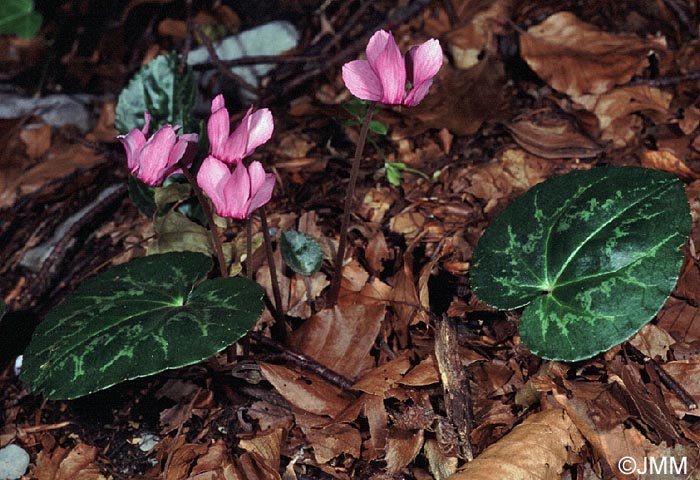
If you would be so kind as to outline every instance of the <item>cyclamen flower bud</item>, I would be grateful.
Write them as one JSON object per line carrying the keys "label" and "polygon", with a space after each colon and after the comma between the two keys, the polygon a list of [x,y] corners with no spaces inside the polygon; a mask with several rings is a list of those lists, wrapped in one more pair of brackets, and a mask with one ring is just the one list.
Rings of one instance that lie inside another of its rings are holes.
{"label": "cyclamen flower bud", "polygon": [[405,57],[402,56],[392,34],[381,29],[373,35],[369,41],[366,50],[367,60],[357,60],[346,63],[343,67],[342,74],[345,85],[352,94],[361,99],[380,102],[386,104],[402,104],[410,107],[418,105],[426,95],[433,81],[442,64],[442,50],[438,40],[432,39],[410,49]]}

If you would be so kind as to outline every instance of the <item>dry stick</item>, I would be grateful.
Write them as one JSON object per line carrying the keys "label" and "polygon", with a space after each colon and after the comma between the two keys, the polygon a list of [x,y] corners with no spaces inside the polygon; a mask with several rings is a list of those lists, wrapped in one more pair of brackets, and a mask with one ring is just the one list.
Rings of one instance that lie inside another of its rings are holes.
{"label": "dry stick", "polygon": [[229,68],[222,64],[221,60],[218,56],[210,38],[205,34],[201,28],[197,27],[196,30],[199,35],[199,37],[207,50],[212,61],[220,72],[235,83],[240,87],[258,96],[258,90],[247,82],[241,77],[232,72]]}
{"label": "dry stick", "polygon": [[273,254],[272,246],[264,206],[259,208],[265,247],[266,255],[268,259],[269,268],[271,281],[275,302],[274,317],[280,326],[284,320],[284,315],[282,311],[282,302]]}
{"label": "dry stick", "polygon": [[198,199],[211,231],[218,262],[219,264],[221,276],[225,278],[228,277],[228,273],[224,256],[223,249],[218,227],[214,221],[213,214],[205,197],[195,178],[184,163],[180,160],[178,163],[183,173],[193,189]]}
{"label": "dry stick", "polygon": [[361,129],[359,139],[357,144],[344,206],[338,250],[335,262],[335,268],[328,297],[327,307],[333,307],[337,302],[341,281],[342,270],[345,253],[350,217],[350,213],[361,161],[361,157],[365,144],[371,119],[376,102],[371,102],[368,107]]}
{"label": "dry stick", "polygon": [[353,382],[342,375],[322,365],[315,360],[276,341],[257,332],[252,332],[251,334],[255,340],[262,345],[279,351],[281,358],[306,370],[311,371],[330,383],[346,391],[354,391],[353,386]]}

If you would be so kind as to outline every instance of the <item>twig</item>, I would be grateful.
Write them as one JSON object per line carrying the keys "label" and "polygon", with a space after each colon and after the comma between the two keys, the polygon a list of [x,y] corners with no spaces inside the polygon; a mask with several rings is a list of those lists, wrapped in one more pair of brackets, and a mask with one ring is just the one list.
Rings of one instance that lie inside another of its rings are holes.
{"label": "twig", "polygon": [[223,64],[221,59],[218,56],[210,38],[205,34],[201,28],[197,27],[195,28],[202,42],[206,48],[212,61],[221,73],[240,87],[256,95],[256,97],[259,93],[258,90],[247,82],[241,77],[230,70],[227,66]]}
{"label": "twig", "polygon": [[258,332],[254,332],[250,335],[261,345],[277,350],[281,358],[306,370],[311,371],[330,383],[346,391],[354,391],[353,387],[353,382],[342,375],[322,365],[315,360],[286,346],[279,343],[270,338],[263,335]]}
{"label": "twig", "polygon": [[634,79],[627,84],[629,85],[648,85],[652,87],[662,87],[678,85],[678,84],[700,80],[700,71],[692,71],[685,74],[677,76],[666,77],[655,79],[646,79],[642,78]]}
{"label": "twig", "polygon": [[282,310],[282,302],[277,275],[270,236],[264,206],[259,208],[265,247],[271,279],[271,284],[275,301],[275,305],[274,314],[276,322],[280,325],[282,325],[284,320],[284,314]]}
{"label": "twig", "polygon": [[228,277],[228,271],[223,251],[223,249],[218,227],[214,221],[213,214],[202,191],[194,177],[182,160],[181,159],[178,163],[183,173],[193,189],[200,203],[210,229],[220,269],[221,276],[224,278]]}
{"label": "twig", "polygon": [[350,213],[361,162],[361,158],[364,148],[372,115],[376,102],[371,102],[368,106],[362,125],[359,139],[357,144],[347,191],[345,201],[341,226],[339,244],[335,262],[335,268],[331,283],[326,306],[332,308],[337,302],[340,289],[342,274],[342,270],[346,246],[348,229],[350,220]]}
{"label": "twig", "polygon": [[449,23],[451,27],[455,27],[458,24],[459,20],[451,0],[443,0],[443,7],[448,17]]}
{"label": "twig", "polygon": [[252,221],[249,217],[246,221],[246,235],[247,239],[246,250],[246,274],[248,279],[251,280],[253,279],[252,263]]}

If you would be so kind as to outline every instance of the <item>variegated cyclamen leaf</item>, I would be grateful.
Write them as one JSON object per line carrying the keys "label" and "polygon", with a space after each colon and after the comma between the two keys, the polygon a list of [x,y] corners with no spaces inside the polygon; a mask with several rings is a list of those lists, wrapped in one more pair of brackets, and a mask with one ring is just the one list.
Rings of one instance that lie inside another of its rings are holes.
{"label": "variegated cyclamen leaf", "polygon": [[630,338],[660,310],[676,284],[683,257],[680,249],[690,233],[689,207],[682,182],[669,173],[635,167],[601,167],[586,171],[575,171],[539,184],[514,201],[487,229],[475,250],[470,274],[476,296],[501,311],[525,306],[520,325],[520,336],[527,347],[534,353],[546,359],[573,361],[589,358]]}
{"label": "variegated cyclamen leaf", "polygon": [[71,399],[104,389],[120,382],[195,363],[211,356],[241,338],[255,325],[263,310],[261,287],[245,278],[205,279],[213,264],[209,256],[191,252],[174,252],[140,258],[106,271],[84,282],[39,325],[25,354],[22,377],[33,390],[43,392],[49,399]]}
{"label": "variegated cyclamen leaf", "polygon": [[323,252],[317,241],[312,237],[301,232],[290,230],[281,232],[280,247],[282,257],[287,265],[295,272],[305,276],[309,276],[319,271],[322,265],[323,259]]}

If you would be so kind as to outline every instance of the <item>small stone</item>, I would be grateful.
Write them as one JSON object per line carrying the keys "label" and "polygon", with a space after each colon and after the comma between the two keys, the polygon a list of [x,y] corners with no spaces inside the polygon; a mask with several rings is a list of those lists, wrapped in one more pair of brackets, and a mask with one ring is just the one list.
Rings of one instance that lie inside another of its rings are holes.
{"label": "small stone", "polygon": [[27,471],[30,461],[30,457],[26,451],[17,445],[12,444],[0,449],[0,480],[17,480]]}

